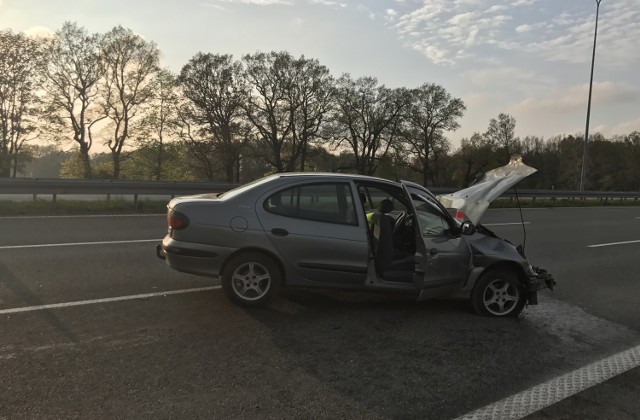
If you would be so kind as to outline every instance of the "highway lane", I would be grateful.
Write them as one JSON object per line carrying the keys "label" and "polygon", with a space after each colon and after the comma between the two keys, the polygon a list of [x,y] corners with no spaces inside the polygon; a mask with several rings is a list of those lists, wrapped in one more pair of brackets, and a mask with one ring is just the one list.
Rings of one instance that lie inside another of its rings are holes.
{"label": "highway lane", "polygon": [[163,237],[166,232],[166,215],[96,215],[94,216],[62,216],[40,217],[0,217],[0,227],[2,234],[0,241],[0,246],[46,244],[88,242],[97,241],[134,240],[156,239]]}
{"label": "highway lane", "polygon": [[[640,278],[640,242],[613,245],[595,248],[588,246],[640,240],[640,207],[619,207],[614,208],[534,209],[524,211],[524,219],[530,223],[526,225],[527,231],[527,254],[532,263],[548,268],[558,280],[559,285],[553,296],[584,309],[597,316],[626,325],[640,331]],[[506,238],[513,238],[513,243],[522,243],[522,226],[511,225],[507,226],[489,226],[498,234]],[[487,213],[484,223],[490,223],[496,220],[514,222],[520,218],[516,210],[494,210]]]}
{"label": "highway lane", "polygon": [[[0,416],[24,417],[169,416],[374,418],[378,416],[444,418],[458,415],[640,342],[637,301],[638,244],[595,249],[585,247],[596,242],[640,239],[638,209],[628,209],[526,210],[527,251],[533,263],[548,267],[560,281],[557,291],[541,295],[539,306],[527,308],[521,320],[492,320],[471,315],[465,302],[443,300],[414,304],[398,297],[344,293],[293,293],[279,299],[269,309],[247,310],[232,306],[219,290],[0,316],[0,378],[8,387],[0,401]],[[174,272],[154,256],[152,243],[140,243],[62,247],[0,249],[0,309],[217,285],[217,281]],[[163,215],[114,218],[1,219],[0,246],[115,240],[130,241],[160,238],[166,229]],[[517,222],[517,212],[496,209],[485,216],[486,224]],[[519,243],[522,233],[520,225],[490,225],[492,230]],[[612,295],[618,299],[614,308],[608,300]]]}

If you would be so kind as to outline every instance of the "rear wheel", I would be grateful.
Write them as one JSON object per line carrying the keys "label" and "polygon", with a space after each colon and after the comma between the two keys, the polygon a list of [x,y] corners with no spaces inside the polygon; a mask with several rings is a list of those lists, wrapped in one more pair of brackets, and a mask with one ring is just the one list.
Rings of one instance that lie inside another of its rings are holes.
{"label": "rear wheel", "polygon": [[485,274],[479,279],[472,292],[471,301],[474,311],[480,315],[499,317],[517,317],[521,312],[525,305],[525,293],[516,273],[510,270],[500,269],[490,271]]}
{"label": "rear wheel", "polygon": [[247,253],[233,257],[224,270],[222,278],[222,288],[226,295],[235,303],[245,306],[259,306],[265,304],[279,290],[281,283],[281,274],[277,265],[271,258],[259,253]]}

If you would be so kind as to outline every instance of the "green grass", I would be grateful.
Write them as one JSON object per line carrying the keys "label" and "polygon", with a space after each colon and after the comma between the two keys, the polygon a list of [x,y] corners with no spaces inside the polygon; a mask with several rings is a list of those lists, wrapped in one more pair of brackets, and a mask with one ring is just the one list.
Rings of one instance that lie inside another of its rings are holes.
{"label": "green grass", "polygon": [[[558,207],[578,207],[631,206],[640,206],[640,201],[636,201],[632,199],[583,199],[542,199],[520,198],[520,206],[523,208],[535,208]],[[518,207],[518,200],[514,199],[498,199],[491,203],[490,208],[514,208]]]}
{"label": "green grass", "polygon": [[59,200],[59,199],[54,202],[47,200],[25,201],[20,202],[6,201],[0,201],[0,216],[56,215],[118,214],[166,213],[166,206],[168,201],[161,201],[139,200],[136,207],[133,201],[121,200],[101,200],[89,201]]}

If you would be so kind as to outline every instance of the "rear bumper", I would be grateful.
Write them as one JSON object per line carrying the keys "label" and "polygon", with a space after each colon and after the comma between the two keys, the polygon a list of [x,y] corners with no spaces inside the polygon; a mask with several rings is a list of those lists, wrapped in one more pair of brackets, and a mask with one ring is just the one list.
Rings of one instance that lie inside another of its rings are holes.
{"label": "rear bumper", "polygon": [[216,277],[220,275],[222,265],[226,258],[235,250],[228,248],[215,246],[204,244],[177,241],[169,237],[165,237],[161,244],[156,245],[156,255],[163,260],[173,269],[182,272],[203,276],[211,276]]}
{"label": "rear bumper", "polygon": [[166,258],[166,256],[161,244],[157,244],[156,247],[156,253],[157,257],[163,260],[167,259]]}

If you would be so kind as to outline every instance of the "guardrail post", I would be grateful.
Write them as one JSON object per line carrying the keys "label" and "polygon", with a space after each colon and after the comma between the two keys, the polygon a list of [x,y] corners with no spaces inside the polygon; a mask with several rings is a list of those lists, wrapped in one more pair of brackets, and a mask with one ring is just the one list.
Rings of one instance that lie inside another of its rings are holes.
{"label": "guardrail post", "polygon": [[52,195],[52,203],[55,204],[57,199],[57,194],[55,193],[53,194]]}
{"label": "guardrail post", "polygon": [[37,195],[35,192],[33,195],[33,201],[36,202],[37,200]]}
{"label": "guardrail post", "polygon": [[134,209],[137,210],[138,208],[138,194],[134,194]]}

